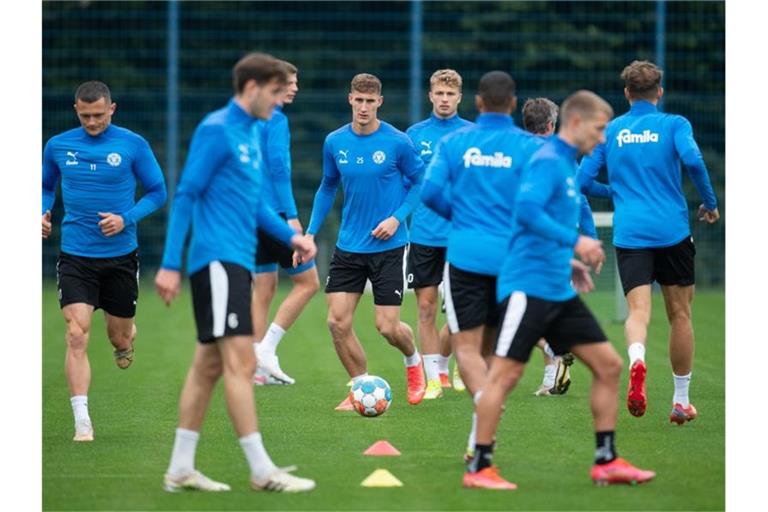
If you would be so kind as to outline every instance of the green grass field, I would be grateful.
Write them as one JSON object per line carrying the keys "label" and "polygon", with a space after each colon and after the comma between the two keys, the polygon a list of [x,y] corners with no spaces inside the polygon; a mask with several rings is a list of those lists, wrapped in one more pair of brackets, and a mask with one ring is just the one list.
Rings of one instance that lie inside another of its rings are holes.
{"label": "green grass field", "polygon": [[[693,312],[698,345],[691,394],[701,416],[695,421],[679,428],[668,421],[672,389],[663,306],[657,294],[647,356],[649,407],[644,418],[632,418],[621,403],[617,433],[618,453],[639,466],[657,471],[657,479],[646,486],[593,487],[588,475],[595,447],[588,404],[589,376],[585,366],[575,363],[571,390],[562,397],[533,397],[541,376],[541,357],[536,353],[525,377],[507,401],[507,411],[501,423],[495,460],[504,476],[520,485],[516,492],[462,490],[463,454],[472,405],[468,395],[449,390],[444,398],[409,407],[406,401],[402,357],[375,332],[370,295],[360,301],[355,326],[368,355],[370,373],[382,376],[392,384],[394,399],[390,410],[380,418],[371,419],[332,410],[345,394],[348,377],[337,359],[325,323],[325,298],[318,294],[280,346],[281,366],[299,382],[293,386],[256,388],[256,403],[266,447],[277,465],[298,464],[298,474],[317,480],[317,490],[300,496],[250,492],[247,466],[228,418],[219,384],[206,420],[196,458],[197,467],[215,479],[230,483],[232,492],[171,494],[162,491],[162,477],[168,464],[177,416],[177,400],[193,351],[195,334],[187,282],[182,297],[168,310],[145,281],[139,303],[136,361],[127,372],[114,365],[101,314],[96,314],[89,349],[93,378],[88,402],[95,431],[94,443],[74,443],[72,415],[63,367],[64,326],[52,284],[43,289],[43,509],[48,510],[564,510],[722,510],[725,506],[725,447],[724,292],[704,292],[697,295]],[[374,489],[360,487],[360,482],[376,468],[386,468],[404,483],[402,488]],[[403,453],[397,458],[368,458],[361,453],[378,439],[387,439]],[[621,324],[603,325],[625,359]],[[408,294],[403,309],[403,319],[415,326],[415,300]],[[589,301],[610,304],[611,298],[595,294]],[[627,371],[622,374],[622,396],[626,387]]]}

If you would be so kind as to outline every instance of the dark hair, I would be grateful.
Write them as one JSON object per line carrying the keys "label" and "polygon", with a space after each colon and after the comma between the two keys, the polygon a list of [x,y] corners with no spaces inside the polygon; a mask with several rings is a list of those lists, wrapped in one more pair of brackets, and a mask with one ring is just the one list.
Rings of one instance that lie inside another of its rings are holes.
{"label": "dark hair", "polygon": [[107,104],[111,104],[111,94],[109,88],[105,83],[98,81],[87,81],[79,85],[75,93],[75,103],[79,100],[88,103],[93,103],[97,101],[101,98],[105,98]]}
{"label": "dark hair", "polygon": [[261,86],[275,79],[284,85],[287,81],[287,74],[285,65],[282,62],[267,54],[258,52],[252,52],[241,58],[235,65],[233,69],[233,84],[235,92],[238,94],[242,93],[247,81],[254,80]]}
{"label": "dark hair", "polygon": [[613,109],[605,100],[593,92],[586,90],[579,90],[566,98],[562,105],[561,112],[561,126],[569,122],[570,118],[575,115],[579,116],[583,119],[591,119],[599,112],[603,112],[610,120],[613,116]]}
{"label": "dark hair", "polygon": [[621,75],[630,96],[635,99],[656,99],[663,74],[662,70],[653,63],[649,61],[641,61],[635,60],[623,69]]}
{"label": "dark hair", "polygon": [[557,105],[549,99],[541,97],[542,98],[528,99],[522,107],[523,125],[527,131],[537,134],[544,134],[547,130],[547,126],[551,121],[553,128],[556,125],[559,109]]}
{"label": "dark hair", "polygon": [[505,112],[510,106],[515,97],[515,82],[511,76],[507,73],[502,71],[492,71],[483,75],[480,80],[478,87],[478,95],[482,98],[484,106],[488,111],[497,112]]}
{"label": "dark hair", "polygon": [[370,94],[381,94],[382,86],[381,82],[375,75],[364,73],[354,75],[350,85],[350,92],[356,92]]}

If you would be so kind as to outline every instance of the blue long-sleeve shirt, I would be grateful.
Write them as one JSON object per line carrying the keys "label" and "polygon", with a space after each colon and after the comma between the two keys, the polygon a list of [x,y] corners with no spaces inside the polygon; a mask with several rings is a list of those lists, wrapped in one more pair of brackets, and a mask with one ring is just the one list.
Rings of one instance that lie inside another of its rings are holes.
{"label": "blue long-sleeve shirt", "polygon": [[681,160],[708,209],[716,209],[717,201],[701,153],[693,137],[692,128],[688,120],[681,116],[657,112],[656,106],[646,101],[635,101],[627,113],[613,120],[606,129],[606,143],[598,146],[589,157],[583,158],[579,171],[578,181],[582,191],[587,192],[595,177],[605,165],[615,208],[614,219],[614,245],[623,248],[647,248],[672,246],[690,235],[688,206],[682,189],[682,174],[680,166]]}
{"label": "blue long-sleeve shirt", "polygon": [[288,245],[295,232],[261,198],[261,172],[263,164],[260,144],[261,136],[256,121],[232,99],[228,105],[207,115],[198,126],[192,138],[186,164],[177,187],[168,224],[162,267],[173,270],[181,270],[184,243],[191,225],[194,226],[189,246],[187,269],[190,275],[215,260],[237,264],[251,271],[255,271],[256,229],[260,227]]}
{"label": "blue long-sleeve shirt", "polygon": [[[115,257],[130,253],[137,248],[137,225],[139,221],[162,206],[167,198],[165,182],[161,169],[147,141],[139,135],[127,129],[112,125],[97,136],[91,136],[81,127],[64,132],[51,138],[44,148],[42,172],[42,213],[53,208],[57,184],[61,181],[64,214],[61,230],[61,251],[73,255],[96,258]],[[101,233],[99,212],[122,215],[125,227],[119,234],[108,237]],[[146,193],[135,203],[137,178]]]}
{"label": "blue long-sleeve shirt", "polygon": [[[515,126],[512,116],[496,113],[484,113],[478,116],[475,125],[464,127],[444,137],[439,143],[435,154],[428,168],[422,193],[424,203],[451,222],[446,260],[461,270],[493,276],[498,275],[509,240],[514,207],[514,197],[521,171],[535,149],[542,144],[542,139]],[[451,196],[450,202],[444,193],[445,188],[450,186]]]}
{"label": "blue long-sleeve shirt", "polygon": [[[343,184],[344,198],[341,224],[336,247],[345,251],[357,253],[381,252],[403,246],[408,243],[408,231],[404,221],[417,205],[424,171],[424,165],[407,135],[381,120],[380,126],[373,134],[359,135],[352,130],[351,124],[344,125],[327,136],[323,148],[323,178],[315,197],[308,232],[313,235],[318,232],[334,201],[339,183]],[[393,216],[401,223],[394,235],[387,240],[381,240],[373,237],[372,232],[380,222]]]}
{"label": "blue long-sleeve shirt", "polygon": [[[438,142],[446,135],[465,126],[472,125],[473,123],[458,116],[457,114],[447,119],[440,118],[433,113],[430,117],[413,125],[405,131],[411,139],[426,167],[430,163]],[[448,237],[450,229],[450,222],[428,207],[420,201],[411,217],[410,228],[410,241],[419,244],[435,247],[446,247],[448,243]]]}
{"label": "blue long-sleeve shirt", "polygon": [[291,178],[290,131],[288,119],[280,107],[276,107],[270,120],[266,121],[259,121],[261,128],[264,165],[263,197],[266,203],[278,213],[284,213],[288,219],[297,218],[298,214],[292,189]]}
{"label": "blue long-sleeve shirt", "polygon": [[497,299],[500,303],[513,292],[518,291],[541,299],[553,301],[565,301],[575,296],[576,292],[571,284],[571,261],[579,234],[578,224],[583,196],[578,191],[576,180],[577,167],[576,162],[577,149],[556,136],[548,139],[530,160],[524,171],[516,197],[515,215],[513,231],[500,274],[497,281]]}

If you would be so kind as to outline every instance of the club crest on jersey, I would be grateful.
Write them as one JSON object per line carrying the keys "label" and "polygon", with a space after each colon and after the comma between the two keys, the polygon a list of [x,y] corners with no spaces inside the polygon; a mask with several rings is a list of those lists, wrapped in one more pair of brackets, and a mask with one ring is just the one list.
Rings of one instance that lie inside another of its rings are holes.
{"label": "club crest on jersey", "polygon": [[382,151],[380,150],[373,153],[372,158],[374,162],[374,163],[379,164],[383,163],[386,159],[386,154]]}
{"label": "club crest on jersey", "polygon": [[349,163],[348,158],[348,154],[349,150],[338,150],[339,156],[338,164],[345,164]]}
{"label": "club crest on jersey", "polygon": [[420,144],[425,147],[421,150],[420,155],[422,156],[426,155],[431,154],[433,153],[431,149],[431,147],[432,141],[421,141]]}
{"label": "club crest on jersey", "polygon": [[646,129],[641,133],[633,133],[628,129],[623,129],[618,134],[616,138],[619,147],[621,147],[625,144],[633,144],[638,143],[642,144],[654,142],[655,143],[659,142],[659,134]]}
{"label": "club crest on jersey", "polygon": [[512,158],[503,154],[502,152],[496,152],[492,155],[483,155],[478,147],[470,147],[463,155],[465,169],[471,166],[481,167],[506,168],[511,168],[512,164]]}
{"label": "club crest on jersey", "polygon": [[112,152],[114,153],[110,153],[107,157],[107,163],[111,166],[115,167],[119,166],[122,161],[122,156],[118,153]]}

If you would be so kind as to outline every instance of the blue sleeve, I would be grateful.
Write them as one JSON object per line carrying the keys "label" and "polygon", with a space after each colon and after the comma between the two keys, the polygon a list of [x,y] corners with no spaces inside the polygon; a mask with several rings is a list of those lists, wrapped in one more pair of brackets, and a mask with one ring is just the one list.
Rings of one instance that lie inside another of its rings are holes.
{"label": "blue sleeve", "polygon": [[287,117],[281,116],[273,123],[269,123],[266,128],[266,149],[268,161],[267,166],[270,178],[275,188],[279,208],[286,213],[288,219],[297,218],[298,214],[296,205],[292,190],[291,177],[290,134]]}
{"label": "blue sleeve", "polygon": [[599,144],[592,152],[591,154],[584,157],[581,162],[577,176],[577,181],[581,192],[590,196],[599,197],[610,198],[612,194],[610,186],[596,181],[595,180],[599,173],[605,166],[605,144]]}
{"label": "blue sleeve", "polygon": [[418,155],[414,146],[411,140],[407,138],[400,147],[400,153],[398,157],[398,167],[405,178],[409,181],[411,185],[402,204],[392,215],[401,223],[411,214],[418,204],[420,199],[421,187],[424,175],[424,163]]}
{"label": "blue sleeve", "polygon": [[291,238],[296,234],[292,228],[265,202],[261,200],[257,214],[257,226],[275,238],[279,240],[289,247],[291,246]]}
{"label": "blue sleeve", "polygon": [[545,208],[555,189],[554,179],[557,173],[551,170],[551,166],[547,165],[545,160],[539,160],[528,167],[524,174],[516,200],[515,212],[525,212],[525,215],[516,215],[517,222],[541,237],[553,240],[564,246],[575,246],[579,234],[577,229],[570,229],[559,224],[547,214]]}
{"label": "blue sleeve", "polygon": [[221,127],[213,126],[201,126],[196,131],[192,139],[185,166],[178,184],[171,208],[170,217],[168,222],[165,246],[161,268],[173,270],[181,270],[183,248],[190,226],[194,204],[204,192],[215,173],[224,163],[228,156],[228,143],[221,131]]}
{"label": "blue sleeve", "polygon": [[323,176],[319,187],[314,199],[311,216],[307,233],[314,235],[318,232],[324,220],[334,203],[338,186],[340,179],[340,174],[336,166],[336,163],[328,142],[326,141],[323,148]]}
{"label": "blue sleeve", "polygon": [[702,154],[693,136],[693,132],[692,127],[689,121],[682,117],[677,117],[675,128],[674,142],[675,148],[695,186],[704,204],[705,208],[712,210],[717,207],[717,201]]}
{"label": "blue sleeve", "polygon": [[449,185],[450,172],[447,155],[447,147],[441,140],[437,145],[430,164],[427,169],[421,196],[422,201],[431,209],[446,219],[451,219],[451,208],[450,203],[445,196],[443,192]]}
{"label": "blue sleeve", "polygon": [[49,140],[44,149],[42,173],[42,209],[41,216],[48,210],[52,210],[55,202],[56,189],[60,178],[60,170],[53,157],[53,149]]}
{"label": "blue sleeve", "polygon": [[579,226],[580,233],[591,238],[598,239],[596,228],[590,205],[586,196],[582,194],[581,197],[581,202]]}
{"label": "blue sleeve", "polygon": [[147,141],[142,138],[139,143],[133,166],[133,172],[142,184],[145,193],[133,207],[122,215],[125,225],[137,224],[142,219],[164,205],[167,198],[165,180],[161,169]]}

